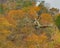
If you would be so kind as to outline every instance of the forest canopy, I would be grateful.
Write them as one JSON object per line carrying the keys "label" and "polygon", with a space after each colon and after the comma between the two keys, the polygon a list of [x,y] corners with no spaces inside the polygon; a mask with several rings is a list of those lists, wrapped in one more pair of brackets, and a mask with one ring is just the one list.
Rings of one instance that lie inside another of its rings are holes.
{"label": "forest canopy", "polygon": [[38,6],[36,6],[36,2],[35,1],[37,0],[3,0],[0,5],[0,48],[60,48],[60,14],[59,16],[60,12],[59,13],[60,10],[57,8],[49,8],[48,5],[49,7],[48,3],[45,7],[46,2],[45,4],[45,1],[41,1]]}

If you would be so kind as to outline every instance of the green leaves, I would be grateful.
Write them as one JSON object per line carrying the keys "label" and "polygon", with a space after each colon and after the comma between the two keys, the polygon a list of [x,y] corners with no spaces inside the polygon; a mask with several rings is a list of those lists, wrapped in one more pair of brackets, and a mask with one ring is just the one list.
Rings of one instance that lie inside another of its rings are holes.
{"label": "green leaves", "polygon": [[33,5],[32,4],[32,2],[31,2],[27,1],[29,2],[24,2],[23,6],[26,7]]}
{"label": "green leaves", "polygon": [[16,4],[18,8],[20,6],[22,8],[32,6],[32,2],[30,1],[25,1],[21,0],[23,1],[17,1]]}
{"label": "green leaves", "polygon": [[60,28],[60,14],[55,21],[57,26],[58,26],[59,30]]}
{"label": "green leaves", "polygon": [[0,4],[0,14],[2,14],[4,12],[2,4]]}

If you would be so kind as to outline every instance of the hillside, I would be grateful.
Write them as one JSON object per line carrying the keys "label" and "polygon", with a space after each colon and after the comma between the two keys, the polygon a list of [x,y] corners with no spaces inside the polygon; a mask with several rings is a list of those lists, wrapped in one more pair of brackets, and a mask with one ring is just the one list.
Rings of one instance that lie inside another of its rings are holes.
{"label": "hillside", "polygon": [[23,2],[23,0],[19,1],[21,0],[15,0],[17,1],[10,0],[12,1],[7,1],[7,2],[0,5],[1,6],[0,11],[0,48],[60,48],[60,25],[59,27],[60,23],[60,18],[59,9],[55,8],[48,9],[48,8],[44,6],[44,2],[41,2],[39,6],[35,6],[35,2],[34,1],[32,2],[29,0],[28,2],[27,0]]}

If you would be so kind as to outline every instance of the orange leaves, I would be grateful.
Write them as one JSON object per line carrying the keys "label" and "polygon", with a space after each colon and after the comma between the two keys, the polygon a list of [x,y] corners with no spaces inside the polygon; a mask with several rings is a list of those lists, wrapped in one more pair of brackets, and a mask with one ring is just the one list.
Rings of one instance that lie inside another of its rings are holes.
{"label": "orange leaves", "polygon": [[41,13],[40,19],[41,23],[46,24],[48,24],[52,22],[52,16],[50,14],[44,13],[42,15]]}
{"label": "orange leaves", "polygon": [[55,31],[57,32],[53,35],[52,39],[53,37],[54,41],[59,42],[60,42],[60,32],[59,31]]}
{"label": "orange leaves", "polygon": [[37,12],[37,10],[40,8],[36,7],[30,7],[29,12],[28,10],[29,18],[34,19],[38,17]]}
{"label": "orange leaves", "polygon": [[[40,7],[32,6],[34,5],[31,6],[27,5],[29,4],[31,4],[27,2],[26,6],[29,6],[27,7],[22,7],[25,6],[26,5],[22,5],[24,6],[21,5],[21,6],[21,8],[19,4],[21,4],[19,3],[17,1],[17,5],[15,1],[15,3],[11,2],[9,5],[8,7],[8,4],[4,4],[3,7],[5,8],[3,8],[6,13],[3,15],[0,14],[0,16],[4,16],[2,17],[0,17],[0,37],[1,35],[0,40],[2,40],[2,42],[3,43],[3,41],[6,41],[7,39],[7,42],[4,42],[5,44],[6,43],[5,47],[6,46],[8,48],[50,48],[48,47],[49,45],[47,44],[51,42],[46,42],[51,40],[49,39],[54,39],[54,41],[59,42],[60,42],[60,37],[59,39],[60,34],[58,32],[56,35],[56,32],[53,36],[52,34],[53,30],[55,32],[53,28],[55,27],[51,28],[53,27],[49,28],[48,29],[48,25],[46,29],[44,25],[47,24],[48,24],[52,23],[53,25],[53,20],[51,15],[47,9],[46,7],[45,9],[45,7],[41,5]],[[21,3],[23,4],[24,4],[26,3]],[[44,28],[41,28],[42,26]],[[53,11],[56,9],[52,10]],[[32,3],[34,4],[34,2]],[[38,17],[39,15],[39,19]],[[41,27],[40,26],[41,23]],[[58,46],[60,46],[59,44]],[[52,36],[54,37],[51,37]]]}
{"label": "orange leaves", "polygon": [[30,8],[33,10],[38,11],[40,10],[40,7],[34,6]]}
{"label": "orange leaves", "polygon": [[38,42],[43,42],[47,40],[47,35],[46,37],[45,33],[44,33],[40,35],[39,38],[40,41]]}
{"label": "orange leaves", "polygon": [[33,7],[36,3],[34,2],[32,2]]}
{"label": "orange leaves", "polygon": [[16,24],[16,21],[19,19],[23,19],[25,16],[24,17],[25,13],[23,10],[12,10],[10,11],[9,12],[7,17],[6,15],[6,19],[12,24]]}
{"label": "orange leaves", "polygon": [[29,18],[34,19],[38,17],[35,11],[33,10],[31,11],[29,11]]}
{"label": "orange leaves", "polygon": [[29,48],[35,48],[35,45],[30,45]]}
{"label": "orange leaves", "polygon": [[17,16],[18,17],[19,16],[21,18],[25,17],[23,15],[25,14],[23,10],[11,10],[10,12],[9,10],[8,16],[13,17],[13,16]]}
{"label": "orange leaves", "polygon": [[[22,9],[29,15],[27,15],[27,16],[32,19],[38,18],[38,14],[37,13],[40,9],[40,7],[32,6],[31,6],[27,8]],[[24,9],[25,9],[26,10],[24,10]],[[26,12],[26,11],[27,11],[28,12]]]}
{"label": "orange leaves", "polygon": [[[10,18],[13,23],[14,21],[13,22],[14,18],[18,18],[16,19],[20,18],[21,19],[27,16],[28,17],[32,19],[34,19],[38,17],[37,12],[40,8],[38,7],[31,7],[29,8],[28,6],[27,10],[28,9],[27,13],[24,9],[20,10],[12,10],[8,12],[8,17],[7,19],[10,20],[8,18]],[[26,16],[26,14],[27,14],[27,15]],[[15,21],[16,21],[16,20],[15,19]]]}
{"label": "orange leaves", "polygon": [[56,43],[54,47],[55,48],[60,48],[60,43]]}
{"label": "orange leaves", "polygon": [[28,27],[24,27],[20,29],[22,30],[21,31],[25,33],[30,33],[28,32],[32,29]]}
{"label": "orange leaves", "polygon": [[5,18],[1,17],[0,20],[0,25],[7,25],[5,26],[11,25],[9,23]]}
{"label": "orange leaves", "polygon": [[24,27],[20,29],[22,33],[26,33],[24,34],[29,35],[35,31],[34,28],[33,28],[30,26],[27,25],[25,26]]}
{"label": "orange leaves", "polygon": [[34,34],[32,34],[32,35],[27,37],[27,41],[38,41],[38,36]]}
{"label": "orange leaves", "polygon": [[40,35],[39,36],[35,34],[33,34],[29,36],[28,36],[26,40],[29,41],[33,41],[41,43],[47,40],[47,35],[46,37],[45,33],[44,33]]}
{"label": "orange leaves", "polygon": [[42,13],[44,14],[41,14],[41,18],[46,19],[44,20],[48,20],[51,19],[51,15],[46,13]]}

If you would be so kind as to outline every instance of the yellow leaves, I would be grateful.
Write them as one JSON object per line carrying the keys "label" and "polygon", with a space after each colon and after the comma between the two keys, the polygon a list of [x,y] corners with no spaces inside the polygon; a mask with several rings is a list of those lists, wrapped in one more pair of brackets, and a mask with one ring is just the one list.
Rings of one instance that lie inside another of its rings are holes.
{"label": "yellow leaves", "polygon": [[23,19],[25,16],[24,17],[25,13],[23,10],[12,10],[10,11],[9,12],[7,17],[6,15],[6,18],[9,22],[10,23],[15,25],[17,20],[19,19]]}
{"label": "yellow leaves", "polygon": [[[40,8],[35,6],[31,6],[27,8],[22,9],[29,15],[27,16],[32,19],[38,18],[37,12],[41,9]],[[26,12],[26,11],[27,11],[28,12]]]}
{"label": "yellow leaves", "polygon": [[24,33],[28,32],[27,33],[29,32],[29,28],[25,27],[21,28],[21,31]]}
{"label": "yellow leaves", "polygon": [[36,12],[40,10],[40,7],[34,6],[30,8],[32,9],[30,10],[35,10]]}
{"label": "yellow leaves", "polygon": [[[41,48],[47,48],[45,47],[50,48],[48,47],[47,47],[49,42],[46,42],[48,38],[46,34],[46,32],[47,31],[48,33],[48,29],[44,30],[44,29],[37,28],[37,30],[34,25],[33,21],[38,18],[38,14],[40,14],[37,12],[41,11],[42,14],[40,16],[38,22],[42,24],[47,24],[52,23],[53,19],[52,21],[52,15],[51,17],[50,13],[45,13],[43,12],[48,12],[46,8],[42,7],[43,6],[39,7],[34,6],[26,7],[22,8],[22,10],[17,9],[18,10],[11,10],[6,8],[9,7],[12,9],[16,9],[15,7],[17,6],[15,6],[16,4],[11,2],[10,6],[7,6],[7,4],[3,5],[4,9],[3,7],[4,11],[5,9],[10,11],[8,12],[8,14],[6,10],[7,15],[8,16],[2,17],[0,17],[0,40],[2,40],[3,42],[3,40],[7,42],[5,42],[6,46],[5,44],[6,48],[40,48],[41,46],[45,46]],[[60,36],[59,38],[60,34],[60,33],[58,33],[53,36],[55,41],[58,42],[60,42]],[[40,34],[40,33],[42,30],[45,31],[45,32],[44,32]],[[0,15],[1,16],[2,16],[4,15]],[[5,39],[8,38],[10,39]],[[25,45],[26,43],[26,47]]]}
{"label": "yellow leaves", "polygon": [[38,41],[38,36],[34,34],[32,34],[32,35],[27,37],[27,41]]}
{"label": "yellow leaves", "polygon": [[[32,11],[29,13],[29,18],[34,19],[38,17],[36,13]],[[32,14],[32,12],[33,12],[33,13]]]}
{"label": "yellow leaves", "polygon": [[10,24],[16,25],[14,24],[16,24],[14,20],[9,16],[6,16],[6,18]]}
{"label": "yellow leaves", "polygon": [[[15,14],[17,14],[19,15],[22,14],[20,15],[24,15],[24,11],[22,10],[13,10],[9,11],[8,15],[11,16]],[[20,14],[19,14],[19,13],[20,13]]]}
{"label": "yellow leaves", "polygon": [[37,14],[36,10],[35,10],[31,8],[30,8],[29,12],[28,10],[29,18],[34,19],[38,17]]}
{"label": "yellow leaves", "polygon": [[7,36],[11,33],[9,29],[8,28],[13,25],[9,24],[9,23],[6,19],[6,18],[1,17],[0,20],[0,36],[1,34],[3,38]]}
{"label": "yellow leaves", "polygon": [[26,26],[20,29],[22,33],[28,34],[27,35],[32,33],[34,30],[32,27],[26,27],[29,25],[26,25]]}
{"label": "yellow leaves", "polygon": [[41,13],[41,18],[46,19],[44,20],[48,20],[52,18],[50,14],[44,13],[42,15]]}
{"label": "yellow leaves", "polygon": [[29,48],[35,48],[35,45],[30,45]]}
{"label": "yellow leaves", "polygon": [[36,3],[37,2],[32,2],[33,7]]}
{"label": "yellow leaves", "polygon": [[10,24],[8,20],[6,18],[2,17],[0,19],[0,27],[3,27],[7,26],[5,27],[13,26],[14,28],[14,25]]}
{"label": "yellow leaves", "polygon": [[14,43],[10,41],[6,41],[6,45],[5,43],[6,48],[15,48],[16,47]]}
{"label": "yellow leaves", "polygon": [[8,16],[13,19],[13,17],[16,17],[23,18],[25,13],[23,10],[11,10],[10,12],[9,10]]}
{"label": "yellow leaves", "polygon": [[33,35],[27,37],[27,41],[31,41],[40,42],[40,43],[46,41],[47,39],[47,35],[46,37],[45,33],[44,33],[40,35],[39,36],[35,34],[31,34]]}
{"label": "yellow leaves", "polygon": [[38,36],[34,34],[31,36],[31,39],[35,40],[33,41],[38,41]]}
{"label": "yellow leaves", "polygon": [[53,38],[56,42],[60,42],[60,32],[58,32],[54,34]]}
{"label": "yellow leaves", "polygon": [[0,18],[0,24],[8,26],[10,25],[8,21],[4,18]]}
{"label": "yellow leaves", "polygon": [[46,37],[45,33],[44,33],[40,35],[39,38],[39,42],[43,42],[47,40],[47,35]]}
{"label": "yellow leaves", "polygon": [[0,32],[0,40],[5,40],[6,38],[11,32],[7,30],[3,30],[1,31]]}
{"label": "yellow leaves", "polygon": [[[24,15],[29,14],[26,16],[32,19],[34,19],[38,17],[37,15],[37,11],[41,10],[40,9],[39,7],[33,6],[35,7],[31,7],[25,8],[21,10],[13,10],[9,11],[8,15],[9,17],[7,18],[9,18],[13,21],[14,16],[15,17],[18,17],[22,19],[22,18],[27,17]],[[28,12],[25,11],[26,9],[27,11]]]}
{"label": "yellow leaves", "polygon": [[8,30],[4,30],[6,29],[2,30],[1,29],[1,33],[6,34],[12,33]]}
{"label": "yellow leaves", "polygon": [[9,30],[3,29],[4,30],[0,30],[0,37],[1,35],[0,39],[3,40],[1,39],[6,39],[6,38],[11,32]]}

